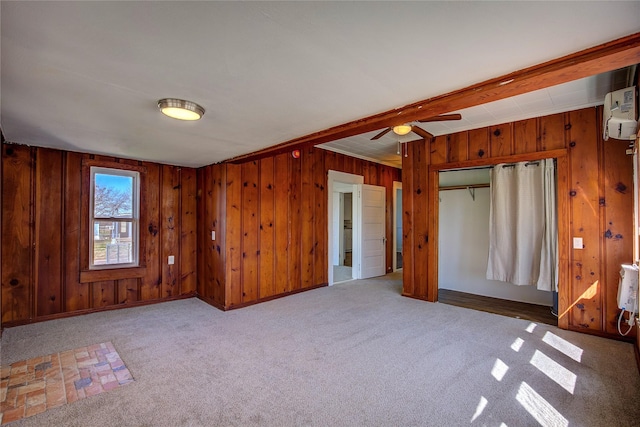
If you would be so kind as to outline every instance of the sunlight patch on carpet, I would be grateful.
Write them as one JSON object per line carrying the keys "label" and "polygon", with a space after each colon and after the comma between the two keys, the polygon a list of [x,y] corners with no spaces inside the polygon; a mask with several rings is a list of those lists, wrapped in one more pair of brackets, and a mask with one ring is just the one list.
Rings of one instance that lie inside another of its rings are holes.
{"label": "sunlight patch on carpet", "polygon": [[472,416],[471,423],[474,421],[481,415],[488,403],[487,399],[483,396],[481,396],[480,400],[476,408],[474,415]]}
{"label": "sunlight patch on carpet", "polygon": [[516,399],[539,424],[544,427],[565,427],[569,425],[568,420],[559,413],[554,407],[532,388],[524,380],[520,385],[516,398]]}
{"label": "sunlight patch on carpet", "polygon": [[541,372],[551,379],[570,393],[573,394],[574,392],[577,376],[572,372],[537,349],[529,362]]}
{"label": "sunlight patch on carpet", "polygon": [[509,368],[501,359],[497,358],[492,369],[491,373],[494,378],[498,381],[500,382],[503,378]]}
{"label": "sunlight patch on carpet", "polygon": [[520,338],[519,337],[515,339],[511,346],[511,349],[517,352],[520,350],[524,342],[525,341]]}
{"label": "sunlight patch on carpet", "polygon": [[579,347],[551,332],[547,331],[543,337],[542,341],[564,354],[569,357],[578,362],[581,362],[581,358],[583,350]]}

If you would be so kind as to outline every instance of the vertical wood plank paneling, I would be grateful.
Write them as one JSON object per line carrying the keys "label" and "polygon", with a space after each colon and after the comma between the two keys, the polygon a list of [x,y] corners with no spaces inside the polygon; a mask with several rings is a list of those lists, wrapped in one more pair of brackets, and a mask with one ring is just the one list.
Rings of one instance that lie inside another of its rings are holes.
{"label": "vertical wood plank paneling", "polygon": [[467,132],[459,132],[453,134],[447,135],[448,161],[451,162],[457,162],[464,161],[468,159],[468,137]]}
{"label": "vertical wood plank paneling", "polygon": [[345,168],[345,155],[338,153],[334,153],[335,157],[332,161],[332,169],[338,171],[346,171]]}
{"label": "vertical wood plank paneling", "polygon": [[632,263],[633,245],[633,157],[625,152],[628,147],[628,141],[611,140],[598,142],[604,146],[604,199],[601,203],[601,212],[604,217],[604,240],[603,275],[604,319],[605,332],[615,335],[617,331],[617,321],[619,312],[617,304],[617,294],[620,265],[624,263]]}
{"label": "vertical wood plank paneling", "polygon": [[336,169],[337,157],[337,153],[330,151],[326,150],[328,151],[324,151],[324,160],[326,171],[331,170],[338,170]]}
{"label": "vertical wood plank paneling", "polygon": [[242,169],[240,165],[227,164],[226,166],[226,220],[227,224],[225,236],[226,254],[226,273],[225,306],[228,307],[242,303],[242,276],[241,278],[242,259]]}
{"label": "vertical wood plank paneling", "polygon": [[300,243],[301,253],[301,288],[307,288],[313,285],[314,271],[314,257],[316,240],[314,234],[315,216],[314,203],[315,195],[313,189],[313,163],[314,149],[308,149],[303,151],[301,158],[301,206],[300,210],[301,222],[301,239]]}
{"label": "vertical wood plank paneling", "polygon": [[561,113],[542,117],[539,118],[540,128],[540,141],[539,150],[542,151],[558,149],[566,147],[565,140],[565,121],[569,114],[570,113]]}
{"label": "vertical wood plank paneling", "polygon": [[364,166],[365,161],[356,158],[354,161],[354,167],[353,172],[354,174],[364,176]]}
{"label": "vertical wood plank paneling", "polygon": [[31,197],[32,175],[32,156],[31,149],[26,146],[3,145],[2,156],[3,165],[2,188],[2,253],[2,322],[25,320],[31,318],[32,274],[32,236],[31,223],[32,201]]}
{"label": "vertical wood plank paneling", "polygon": [[36,171],[35,194],[37,198],[35,208],[35,290],[36,316],[41,316],[55,314],[62,311],[62,237],[60,232],[63,225],[63,193],[62,174],[63,158],[62,151],[39,148],[36,151]]}
{"label": "vertical wood plank paneling", "polygon": [[599,264],[601,240],[599,210],[599,173],[600,169],[595,118],[594,110],[580,110],[569,113],[571,128],[571,140],[576,143],[572,151],[571,178],[571,195],[572,236],[583,238],[584,249],[574,249],[571,270],[571,300],[572,308],[569,322],[573,326],[597,331],[601,330],[601,318],[595,314],[602,310],[601,303],[602,281]]}
{"label": "vertical wood plank paneling", "polygon": [[[162,284],[161,297],[168,297],[180,294],[180,263],[181,263],[179,250],[180,230],[180,168],[163,164],[162,169],[161,207],[162,247],[160,260],[162,267]],[[169,256],[174,256],[174,264],[170,265],[168,261]]]}
{"label": "vertical wood plank paneling", "polygon": [[115,283],[112,279],[108,281],[103,281],[95,282],[91,283],[92,289],[92,308],[98,308],[107,307],[115,304]]}
{"label": "vertical wood plank paneling", "polygon": [[428,249],[427,245],[428,241],[428,218],[429,214],[428,207],[428,192],[429,188],[428,181],[429,172],[428,169],[428,152],[423,142],[412,143],[413,167],[413,247],[414,295],[423,298],[427,298]]}
{"label": "vertical wood plank paneling", "polygon": [[302,212],[301,208],[302,204],[301,173],[301,166],[302,162],[300,158],[298,159],[289,158],[289,168],[290,172],[289,179],[290,194],[289,203],[289,258],[288,262],[289,266],[289,276],[290,290],[296,290],[301,288],[302,279],[301,268],[301,244]]}
{"label": "vertical wood plank paneling", "polygon": [[148,300],[156,299],[161,297],[162,269],[160,259],[162,252],[162,236],[160,210],[160,187],[162,180],[160,165],[147,162],[142,163],[146,168],[146,182],[150,183],[141,189],[141,202],[145,207],[146,214],[145,223],[141,222],[140,239],[146,239],[145,246],[145,255],[146,275],[141,282],[141,300]]}
{"label": "vertical wood plank paneling", "polygon": [[64,241],[64,293],[65,297],[64,308],[67,312],[85,309],[89,308],[89,297],[88,284],[79,282],[80,260],[80,239],[81,210],[82,164],[83,155],[75,152],[67,152],[64,171],[64,231],[63,235]]}
{"label": "vertical wood plank paneling", "polygon": [[260,198],[260,235],[259,239],[260,243],[259,268],[259,289],[258,298],[265,298],[276,294],[274,271],[275,267],[275,261],[274,257],[275,253],[275,196],[274,191],[275,187],[274,170],[275,157],[269,157],[264,159],[260,160]]}
{"label": "vertical wood plank paneling", "polygon": [[[438,220],[438,215],[428,215],[428,238],[426,244],[428,253],[427,256],[427,289],[426,296],[427,300],[433,302],[437,301],[438,295],[438,241],[439,237]],[[439,189],[439,173],[436,171],[428,171],[428,195],[427,199],[429,212],[439,212],[439,199],[438,195]]]}
{"label": "vertical wood plank paneling", "polygon": [[[218,306],[224,306],[226,299],[226,291],[225,287],[226,279],[226,262],[227,222],[226,218],[227,206],[226,194],[227,188],[227,168],[223,165],[214,165],[209,168],[206,205],[211,213],[207,220],[208,227],[205,231],[208,252],[212,258],[209,258],[207,263],[208,281],[210,289],[210,296]],[[216,241],[211,240],[211,231],[216,231]]]}
{"label": "vertical wood plank paneling", "polygon": [[[490,157],[489,148],[489,133],[488,128],[481,128],[468,131],[469,156],[469,160],[474,160],[486,158]],[[432,162],[433,164],[433,157]]]}
{"label": "vertical wood plank paneling", "polygon": [[289,221],[290,215],[289,211],[290,191],[289,181],[290,177],[289,168],[289,157],[287,153],[275,156],[274,183],[274,194],[275,198],[274,202],[275,244],[275,292],[278,294],[288,292],[292,289],[289,274],[289,244],[290,234]]}
{"label": "vertical wood plank paneling", "polygon": [[[205,190],[204,185],[205,175],[205,171],[211,167],[203,167],[196,170],[196,191],[197,201],[196,206],[197,212],[196,216],[197,222],[197,231],[196,235],[197,249],[197,263],[196,261],[197,272],[196,276],[197,284],[196,290],[198,295],[207,300],[205,293],[205,239],[204,241],[205,234],[210,234],[206,227],[207,223],[205,219]],[[208,261],[212,259],[212,255],[210,255]]]}
{"label": "vertical wood plank paneling", "polygon": [[[430,153],[430,157],[432,164],[439,164],[446,163],[447,161],[448,146],[447,135],[439,136],[427,141]],[[407,169],[403,165],[403,170]],[[410,145],[414,143],[408,144]]]}
{"label": "vertical wood plank paneling", "polygon": [[403,188],[402,211],[402,226],[403,234],[402,238],[403,244],[403,295],[413,296],[415,293],[413,262],[414,256],[414,218],[415,218],[413,206],[415,201],[414,192],[414,157],[412,151],[410,156],[402,156],[402,180]]}
{"label": "vertical wood plank paneling", "polygon": [[380,170],[383,166],[383,165],[376,163],[369,163],[369,172],[370,182],[374,183],[378,183],[380,179]]}
{"label": "vertical wood plank paneling", "polygon": [[180,173],[180,223],[181,238],[179,243],[180,261],[180,286],[181,294],[192,293],[196,291],[197,283],[197,270],[196,266],[197,262],[197,220],[196,216],[197,210],[197,205],[196,196],[197,190],[195,169],[187,168],[181,168]]}
{"label": "vertical wood plank paneling", "polygon": [[3,281],[2,270],[2,240],[1,238],[2,234],[3,202],[3,162],[4,140],[5,142],[4,136],[0,129],[0,337],[3,329],[2,324],[2,307],[3,309],[2,300],[2,285]]}
{"label": "vertical wood plank paneling", "polygon": [[[315,243],[314,252],[314,279],[312,285],[328,284],[328,204],[326,186],[327,188],[327,171],[325,170],[324,155],[325,151],[320,149],[314,149],[313,173],[314,209],[315,213],[314,232],[314,239]],[[377,165],[369,169],[371,177],[377,179],[378,175],[378,170]]]}
{"label": "vertical wood plank paneling", "polygon": [[135,278],[128,279],[123,279],[117,280],[117,292],[118,298],[116,302],[118,304],[129,304],[138,301],[138,294],[139,280]]}
{"label": "vertical wood plank paneling", "polygon": [[567,155],[557,159],[557,197],[558,219],[558,263],[559,267],[558,274],[558,325],[560,328],[567,329],[569,325],[569,315],[570,305],[572,304],[570,296],[571,292],[570,285],[571,279],[570,275],[571,255],[571,213],[569,197],[570,191],[570,181],[569,181],[571,150]]}
{"label": "vertical wood plank paneling", "polygon": [[[180,266],[186,262],[191,265],[191,279],[185,277],[186,289],[195,289],[195,235],[196,231],[195,170],[125,159],[2,143],[3,187],[2,210],[2,251],[5,255],[2,260],[2,322],[14,324],[81,310],[99,309],[120,304],[130,304],[145,299],[159,299],[160,294],[162,250],[174,252],[178,264],[176,284],[172,296],[179,296],[181,284]],[[82,165],[85,159],[134,166],[143,166],[146,172],[142,175],[141,186],[140,261],[145,270],[145,278],[122,278],[122,270],[118,270],[117,279],[80,283],[81,271],[87,278],[89,238],[89,188],[90,168]],[[169,206],[178,208],[172,225],[160,221],[160,206],[162,202],[166,215],[172,215]],[[161,237],[169,238],[170,234],[163,232],[163,226],[169,231],[172,226],[177,238],[170,244]],[[181,227],[191,230],[183,243],[180,233]],[[186,175],[185,182],[180,182],[180,173]],[[165,186],[172,176],[178,177]],[[181,254],[190,257],[188,263]],[[171,195],[165,200],[161,194]],[[185,200],[183,212],[179,210]],[[162,169],[166,169],[163,180]]]}
{"label": "vertical wood plank paneling", "polygon": [[538,141],[537,135],[538,127],[538,121],[535,117],[531,119],[523,120],[515,122],[513,126],[514,136],[514,154],[532,153],[537,151]]}
{"label": "vertical wood plank paneling", "polygon": [[259,240],[259,223],[260,219],[259,202],[259,167],[257,161],[254,161],[242,164],[242,210],[242,274],[241,278],[242,282],[242,302],[255,301],[258,297],[258,282],[259,274],[258,270]]}
{"label": "vertical wood plank paneling", "polygon": [[512,139],[511,124],[509,123],[489,127],[490,147],[490,153],[491,157],[497,157],[508,156],[512,154]]}
{"label": "vertical wood plank paneling", "polygon": [[372,184],[370,172],[370,166],[368,162],[363,162],[362,160],[358,159],[359,163],[361,164],[360,168],[363,179],[365,184]]}

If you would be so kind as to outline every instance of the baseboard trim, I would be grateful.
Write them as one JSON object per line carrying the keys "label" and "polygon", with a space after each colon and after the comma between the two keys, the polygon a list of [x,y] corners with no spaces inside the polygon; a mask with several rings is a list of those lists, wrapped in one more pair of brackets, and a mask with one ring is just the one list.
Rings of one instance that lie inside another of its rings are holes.
{"label": "baseboard trim", "polygon": [[198,294],[197,298],[206,303],[222,311],[225,311],[224,305],[223,305],[212,299],[210,299]]}
{"label": "baseboard trim", "polygon": [[425,296],[426,297],[415,296],[417,295],[408,294],[403,292],[401,295],[409,298],[415,299],[426,302],[438,302],[436,301],[431,301]]}
{"label": "baseboard trim", "polygon": [[6,322],[2,324],[2,329],[7,328],[46,321],[72,317],[94,313],[114,310],[130,308],[166,302],[191,298],[196,297],[196,292],[190,292],[186,294],[159,299],[140,301],[97,308],[79,310],[43,316],[25,320]]}
{"label": "baseboard trim", "polygon": [[261,303],[277,299],[299,293],[328,286],[328,283],[321,283],[323,284],[316,285],[309,287],[295,290],[284,293],[271,296],[263,298],[253,301],[239,304],[235,305],[225,306],[224,311],[232,310],[242,308]]}

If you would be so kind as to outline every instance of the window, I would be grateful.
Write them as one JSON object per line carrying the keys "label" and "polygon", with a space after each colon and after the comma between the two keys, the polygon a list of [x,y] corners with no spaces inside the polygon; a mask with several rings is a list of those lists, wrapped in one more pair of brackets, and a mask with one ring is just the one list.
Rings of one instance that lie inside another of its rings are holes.
{"label": "window", "polygon": [[139,215],[140,173],[136,171],[92,166],[90,170],[91,177],[90,190],[90,226],[93,231],[91,235],[89,269],[95,269],[133,267],[139,266]]}

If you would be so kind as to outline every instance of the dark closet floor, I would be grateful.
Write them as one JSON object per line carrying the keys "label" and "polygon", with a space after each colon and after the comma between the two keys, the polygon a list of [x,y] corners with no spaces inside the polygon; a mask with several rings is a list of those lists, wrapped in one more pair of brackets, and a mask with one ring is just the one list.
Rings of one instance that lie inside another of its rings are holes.
{"label": "dark closet floor", "polygon": [[438,301],[441,303],[478,310],[510,317],[523,319],[551,325],[557,325],[557,319],[551,312],[551,307],[513,301],[471,294],[455,291],[443,289],[438,289]]}

